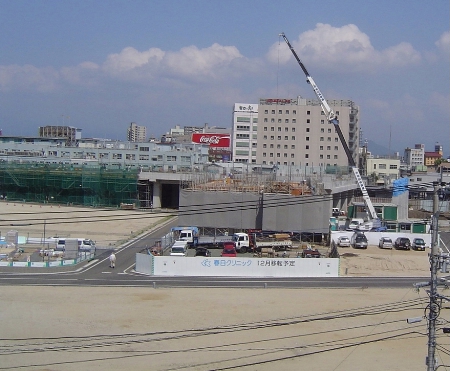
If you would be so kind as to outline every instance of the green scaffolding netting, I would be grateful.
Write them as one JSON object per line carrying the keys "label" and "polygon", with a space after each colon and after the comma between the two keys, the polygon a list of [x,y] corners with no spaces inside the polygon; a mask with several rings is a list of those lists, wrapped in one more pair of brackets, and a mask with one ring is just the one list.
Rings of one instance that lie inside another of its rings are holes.
{"label": "green scaffolding netting", "polygon": [[125,169],[117,167],[94,165],[73,165],[51,164],[21,163],[0,163],[0,197],[13,201],[34,202],[45,202],[63,204],[70,204],[96,207],[100,206],[111,207],[119,206],[121,203],[138,205],[138,191],[137,187],[138,169]]}

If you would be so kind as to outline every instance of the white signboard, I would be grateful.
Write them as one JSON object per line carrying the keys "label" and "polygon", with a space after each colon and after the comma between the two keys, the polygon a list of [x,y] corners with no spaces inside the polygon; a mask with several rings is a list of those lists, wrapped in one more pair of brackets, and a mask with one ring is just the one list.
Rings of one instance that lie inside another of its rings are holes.
{"label": "white signboard", "polygon": [[249,258],[242,257],[230,258],[179,257],[153,256],[142,254],[137,254],[136,265],[136,271],[157,276],[222,276],[245,277],[338,277],[339,273],[339,259],[329,258]]}

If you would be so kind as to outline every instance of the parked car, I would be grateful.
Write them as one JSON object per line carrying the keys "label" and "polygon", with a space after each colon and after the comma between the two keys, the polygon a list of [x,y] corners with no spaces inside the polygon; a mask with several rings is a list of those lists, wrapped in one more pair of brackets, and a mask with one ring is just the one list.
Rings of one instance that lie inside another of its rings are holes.
{"label": "parked car", "polygon": [[233,247],[228,247],[226,245],[222,251],[221,256],[224,257],[236,257],[237,255],[236,249]]}
{"label": "parked car", "polygon": [[419,250],[424,251],[426,246],[425,243],[425,241],[421,238],[414,238],[412,242],[411,247],[414,250]]}
{"label": "parked car", "polygon": [[350,239],[346,236],[340,236],[337,241],[337,245],[340,247],[350,247]]}
{"label": "parked car", "polygon": [[313,248],[312,246],[308,245],[307,246],[307,247],[302,250],[301,257],[304,258],[320,258],[321,256],[321,255],[317,248]]}
{"label": "parked car", "polygon": [[368,241],[366,236],[361,232],[355,232],[351,239],[351,245],[354,249],[355,248],[367,249],[368,245]]}
{"label": "parked car", "polygon": [[197,249],[196,247],[195,256],[211,257],[211,251],[204,247],[198,247]]}
{"label": "parked car", "polygon": [[392,239],[388,237],[381,237],[378,244],[379,248],[383,248],[392,249],[393,245],[392,243]]}
{"label": "parked car", "polygon": [[403,237],[399,237],[395,240],[394,247],[396,249],[401,249],[410,250],[411,244],[409,238]]}

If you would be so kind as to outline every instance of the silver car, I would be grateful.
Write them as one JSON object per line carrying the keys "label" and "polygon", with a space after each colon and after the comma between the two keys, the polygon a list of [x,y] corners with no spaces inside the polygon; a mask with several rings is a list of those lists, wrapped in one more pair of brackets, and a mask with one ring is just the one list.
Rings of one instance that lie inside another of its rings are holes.
{"label": "silver car", "polygon": [[378,247],[385,249],[392,249],[393,246],[392,239],[388,237],[381,237],[379,241]]}

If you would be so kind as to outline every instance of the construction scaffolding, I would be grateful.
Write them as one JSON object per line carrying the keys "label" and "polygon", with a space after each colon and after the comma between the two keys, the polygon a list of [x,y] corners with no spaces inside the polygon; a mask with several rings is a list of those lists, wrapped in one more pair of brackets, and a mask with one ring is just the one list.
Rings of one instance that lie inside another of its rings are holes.
{"label": "construction scaffolding", "polygon": [[118,167],[94,165],[54,164],[22,163],[12,163],[2,162],[0,166],[0,197],[12,201],[66,204],[99,207],[117,207],[121,204],[135,204],[139,206],[137,187],[138,169],[125,169]]}

